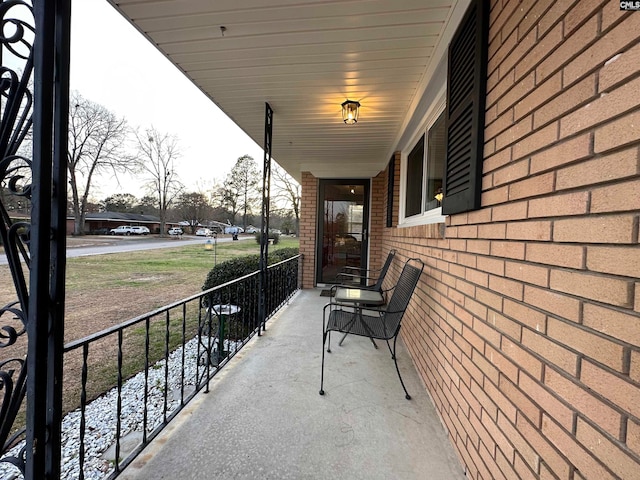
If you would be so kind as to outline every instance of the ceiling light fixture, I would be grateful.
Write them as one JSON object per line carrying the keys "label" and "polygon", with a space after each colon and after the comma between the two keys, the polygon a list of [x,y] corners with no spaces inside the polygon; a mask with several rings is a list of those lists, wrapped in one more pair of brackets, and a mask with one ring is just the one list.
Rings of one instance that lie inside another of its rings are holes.
{"label": "ceiling light fixture", "polygon": [[345,124],[353,124],[357,123],[358,119],[359,110],[360,104],[358,101],[347,100],[342,103],[342,117]]}

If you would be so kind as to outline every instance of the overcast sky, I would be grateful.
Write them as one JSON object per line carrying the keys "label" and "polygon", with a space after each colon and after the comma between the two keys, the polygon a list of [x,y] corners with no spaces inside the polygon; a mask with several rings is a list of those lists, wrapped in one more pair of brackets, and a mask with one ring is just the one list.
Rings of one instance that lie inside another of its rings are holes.
{"label": "overcast sky", "polygon": [[[71,89],[79,91],[85,98],[101,104],[118,115],[126,118],[130,126],[143,128],[153,125],[161,132],[173,134],[178,137],[182,157],[175,167],[188,191],[198,191],[199,187],[211,185],[214,178],[223,179],[239,157],[249,153],[260,165],[263,156],[262,149],[246,135],[141,35],[105,0],[72,0]],[[138,197],[144,196],[140,179],[126,179],[121,187],[108,178],[95,183],[90,194],[96,200],[101,200],[113,193],[130,193]]]}

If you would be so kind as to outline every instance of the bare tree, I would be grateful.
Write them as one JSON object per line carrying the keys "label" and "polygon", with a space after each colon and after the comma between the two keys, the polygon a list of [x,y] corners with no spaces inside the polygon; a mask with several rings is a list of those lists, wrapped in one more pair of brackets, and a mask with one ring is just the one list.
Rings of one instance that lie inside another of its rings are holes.
{"label": "bare tree", "polygon": [[176,210],[181,215],[182,219],[188,221],[191,228],[191,233],[195,233],[196,228],[212,216],[212,208],[205,194],[194,192],[189,193],[182,193],[176,201]]}
{"label": "bare tree", "polygon": [[139,166],[147,181],[147,187],[157,203],[158,212],[160,219],[160,233],[163,237],[166,232],[167,211],[172,204],[182,191],[183,186],[175,170],[175,163],[180,157],[177,139],[172,135],[158,132],[154,127],[150,127],[142,134],[135,132],[138,153],[137,157]]}
{"label": "bare tree", "polygon": [[228,220],[230,223],[235,224],[237,216],[239,212],[239,193],[233,189],[229,187],[225,182],[214,185],[211,195],[211,202],[214,207],[224,211],[225,212],[225,216],[224,220]]}
{"label": "bare tree", "polygon": [[123,147],[128,131],[126,120],[118,117],[101,105],[84,98],[77,92],[73,92],[70,100],[68,162],[69,183],[71,191],[71,205],[74,216],[74,235],[84,235],[83,229],[90,189],[96,174],[105,173],[109,171],[116,176],[120,173],[132,171],[134,167],[133,159],[125,154]]}
{"label": "bare tree", "polygon": [[234,218],[235,220],[235,212],[243,212],[243,227],[247,228],[247,217],[260,199],[260,193],[258,189],[260,182],[260,177],[255,160],[250,155],[244,155],[237,159],[236,163],[227,177],[225,188],[225,199],[227,204],[227,208],[234,212]]}
{"label": "bare tree", "polygon": [[272,182],[272,191],[271,200],[277,205],[285,204],[286,208],[278,208],[282,210],[292,211],[295,219],[295,230],[298,234],[301,188],[297,181],[292,177],[281,167],[274,163],[271,168]]}

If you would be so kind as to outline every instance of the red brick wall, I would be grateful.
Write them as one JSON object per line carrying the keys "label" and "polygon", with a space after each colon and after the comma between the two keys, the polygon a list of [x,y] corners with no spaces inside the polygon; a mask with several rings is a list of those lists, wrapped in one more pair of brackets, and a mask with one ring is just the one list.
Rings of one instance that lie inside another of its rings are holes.
{"label": "red brick wall", "polygon": [[435,226],[384,229],[383,250],[398,248],[401,259],[419,255],[428,265],[403,328],[406,343],[471,479],[579,479],[640,478],[640,154],[640,13],[620,13],[618,1],[549,1],[525,2],[498,0],[492,2],[482,205],[481,210],[448,217],[446,229]]}
{"label": "red brick wall", "polygon": [[309,172],[302,172],[301,193],[300,230],[299,232],[300,248],[300,252],[303,256],[302,271],[302,288],[312,288],[315,284],[316,239],[317,206],[318,184],[318,180]]}
{"label": "red brick wall", "polygon": [[369,237],[369,268],[373,270],[380,269],[386,257],[386,252],[382,253],[382,240],[383,230],[386,224],[386,207],[387,185],[387,174],[385,170],[371,180],[371,195]]}

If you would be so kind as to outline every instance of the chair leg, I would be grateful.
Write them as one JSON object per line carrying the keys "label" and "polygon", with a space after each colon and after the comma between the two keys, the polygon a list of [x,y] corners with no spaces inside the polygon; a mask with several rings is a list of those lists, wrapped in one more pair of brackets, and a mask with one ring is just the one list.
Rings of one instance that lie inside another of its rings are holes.
{"label": "chair leg", "polygon": [[322,357],[321,376],[321,383],[319,393],[320,395],[324,395],[323,383],[324,377],[324,372],[325,350],[325,342],[327,338],[328,333],[323,331]]}
{"label": "chair leg", "polygon": [[393,351],[392,350],[388,340],[387,338],[386,341],[392,359],[395,359],[395,352]]}
{"label": "chair leg", "polygon": [[397,334],[394,338],[394,344],[393,348],[392,357],[394,360],[395,365],[398,376],[402,386],[405,393],[405,398],[410,401],[411,397],[408,393],[402,378],[400,372],[397,362],[397,359],[395,354],[396,348]]}

